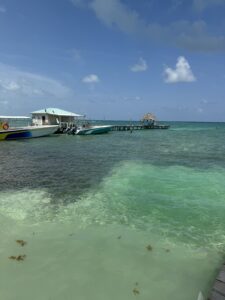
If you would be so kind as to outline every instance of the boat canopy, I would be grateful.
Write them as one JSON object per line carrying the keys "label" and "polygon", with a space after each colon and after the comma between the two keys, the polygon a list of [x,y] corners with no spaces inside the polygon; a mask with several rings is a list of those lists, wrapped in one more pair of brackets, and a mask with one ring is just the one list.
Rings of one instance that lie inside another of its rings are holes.
{"label": "boat canopy", "polygon": [[32,119],[30,117],[24,116],[0,116],[0,119]]}
{"label": "boat canopy", "polygon": [[36,111],[32,112],[32,115],[37,114],[46,114],[58,116],[79,117],[84,117],[86,116],[82,115],[71,112],[66,111],[61,109],[55,108],[45,108],[47,109],[43,109]]}

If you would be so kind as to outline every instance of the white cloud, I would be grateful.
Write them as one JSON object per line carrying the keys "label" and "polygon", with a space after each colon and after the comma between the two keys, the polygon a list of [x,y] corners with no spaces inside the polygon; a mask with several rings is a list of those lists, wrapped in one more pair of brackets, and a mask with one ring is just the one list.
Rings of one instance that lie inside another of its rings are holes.
{"label": "white cloud", "polygon": [[[184,21],[179,21],[165,25],[163,25],[156,23],[148,23],[143,19],[140,16],[136,11],[131,9],[120,0],[97,0],[85,1],[83,0],[82,2],[84,7],[91,9],[102,23],[111,28],[117,28],[126,34],[130,34],[149,39],[152,41],[163,42],[175,46],[195,51],[225,51],[225,35],[218,36],[214,35],[208,33],[206,23],[203,21],[192,22]],[[218,4],[225,0],[192,0],[195,2],[195,6],[206,1],[207,5],[203,5],[206,6],[211,5],[214,1]],[[70,0],[76,5],[82,1],[77,0]],[[176,1],[179,5],[180,1]]]}
{"label": "white cloud", "polygon": [[183,5],[183,1],[185,0],[172,0],[171,7],[170,11],[172,12],[172,11],[176,10],[182,6]]}
{"label": "white cloud", "polygon": [[[138,102],[142,101],[142,97],[140,96],[126,96],[122,97],[122,100],[129,102]],[[118,97],[118,101],[121,101],[120,97],[119,99]]]}
{"label": "white cloud", "polygon": [[[63,101],[67,98],[73,95],[73,91],[69,88],[60,82],[54,79],[48,77],[33,73],[22,71],[17,68],[0,63],[0,102],[8,105],[13,111],[17,110],[21,110],[28,107],[36,108],[41,105],[46,106],[49,102],[49,105],[56,102]],[[7,99],[7,103],[5,102]]]}
{"label": "white cloud", "polygon": [[8,101],[6,100],[2,100],[1,99],[0,104],[5,105],[9,104],[8,103]]}
{"label": "white cloud", "polygon": [[72,58],[74,61],[78,62],[82,61],[82,59],[80,51],[77,49],[73,49],[69,52],[71,52]]}
{"label": "white cloud", "polygon": [[197,107],[197,112],[201,114],[201,112],[202,114],[204,110],[202,109],[204,108],[199,107],[198,109]]}
{"label": "white cloud", "polygon": [[139,23],[140,23],[139,17],[136,11],[129,10],[126,5],[124,5],[121,1],[117,0],[93,0],[91,4],[90,3],[90,8],[94,11],[97,17],[104,23],[108,26],[113,27],[111,26],[116,26],[122,31],[126,33],[131,33],[135,32],[139,29],[140,25]]}
{"label": "white cloud", "polygon": [[79,6],[82,5],[82,0],[70,0],[75,6]]}
{"label": "white cloud", "polygon": [[94,74],[89,74],[91,75],[88,75],[81,80],[85,83],[98,83],[100,80],[98,76]]}
{"label": "white cloud", "polygon": [[82,54],[82,51],[78,49],[74,48],[74,49],[67,50],[67,54],[72,61],[77,64],[84,64],[85,62],[85,60]]}
{"label": "white cloud", "polygon": [[147,70],[148,68],[148,66],[146,62],[143,58],[139,58],[138,63],[134,65],[130,68],[132,72],[142,72]]}
{"label": "white cloud", "polygon": [[3,87],[1,88],[9,91],[14,91],[20,89],[20,87],[17,82],[13,81],[11,81],[8,79],[2,80],[4,79],[0,79],[0,87]]}
{"label": "white cloud", "polygon": [[22,95],[26,96],[41,95],[51,96],[59,98],[65,97],[67,95],[71,92],[70,89],[65,86],[58,81],[44,76],[33,73],[21,71],[16,68],[0,63],[0,92],[16,93]]}
{"label": "white cloud", "polygon": [[195,10],[201,12],[207,8],[211,6],[220,5],[224,5],[225,3],[225,1],[223,0],[193,0],[193,6]]}
{"label": "white cloud", "polygon": [[0,13],[6,13],[6,8],[4,6],[0,6]]}
{"label": "white cloud", "polygon": [[191,68],[188,62],[183,56],[178,57],[175,69],[168,68],[170,67],[165,68],[164,72],[165,78],[165,82],[169,83],[186,82],[191,82],[196,81],[196,79],[192,72]]}
{"label": "white cloud", "polygon": [[204,105],[204,104],[208,104],[210,102],[208,100],[204,99],[203,99],[199,102]]}

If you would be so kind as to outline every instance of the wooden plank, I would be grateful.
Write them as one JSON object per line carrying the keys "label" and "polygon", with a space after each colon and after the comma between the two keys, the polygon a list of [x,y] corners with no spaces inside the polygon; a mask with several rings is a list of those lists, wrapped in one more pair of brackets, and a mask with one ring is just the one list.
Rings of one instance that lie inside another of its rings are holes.
{"label": "wooden plank", "polygon": [[224,270],[221,270],[216,279],[224,283],[225,283],[225,267]]}
{"label": "wooden plank", "polygon": [[214,291],[212,291],[210,296],[209,299],[210,300],[224,300],[225,298],[225,297],[221,295]]}
{"label": "wooden plank", "polygon": [[222,267],[217,276],[212,289],[209,297],[208,300],[225,300],[225,264],[223,264]]}
{"label": "wooden plank", "polygon": [[224,282],[225,282],[225,265],[223,265],[216,279],[221,281]]}
{"label": "wooden plank", "polygon": [[220,281],[216,280],[216,282],[215,282],[212,290],[215,291],[220,294],[224,296],[224,300],[225,298],[225,283],[224,283]]}

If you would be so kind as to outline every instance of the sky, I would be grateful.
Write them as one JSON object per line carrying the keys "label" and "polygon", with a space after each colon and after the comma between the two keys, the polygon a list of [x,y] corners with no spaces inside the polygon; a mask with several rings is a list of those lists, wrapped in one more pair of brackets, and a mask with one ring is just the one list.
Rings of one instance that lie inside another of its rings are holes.
{"label": "sky", "polygon": [[159,120],[178,121],[225,121],[225,0],[25,0],[0,0],[0,115],[28,115],[33,111],[49,107],[55,107],[85,115],[90,119],[119,120],[139,120],[145,113],[153,112]]}

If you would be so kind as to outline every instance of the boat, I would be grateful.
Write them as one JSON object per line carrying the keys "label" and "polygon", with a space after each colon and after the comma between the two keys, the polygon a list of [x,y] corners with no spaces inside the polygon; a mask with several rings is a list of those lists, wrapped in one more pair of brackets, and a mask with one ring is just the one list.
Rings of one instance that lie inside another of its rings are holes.
{"label": "boat", "polygon": [[85,135],[100,134],[107,133],[111,130],[113,126],[111,125],[85,125],[78,127],[76,131],[76,135]]}
{"label": "boat", "polygon": [[[12,140],[23,139],[41,137],[46,136],[52,134],[56,132],[59,126],[57,125],[30,126],[18,127],[10,127],[7,121],[0,121],[0,141],[5,140]],[[5,117],[4,119],[14,119],[16,118],[10,117]]]}

